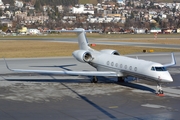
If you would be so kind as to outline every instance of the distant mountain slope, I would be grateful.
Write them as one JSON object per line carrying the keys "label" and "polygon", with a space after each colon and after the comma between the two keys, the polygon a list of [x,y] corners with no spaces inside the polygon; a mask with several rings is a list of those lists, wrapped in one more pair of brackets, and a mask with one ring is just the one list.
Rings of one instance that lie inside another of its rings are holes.
{"label": "distant mountain slope", "polygon": [[[77,4],[79,0],[18,0],[20,1],[27,2],[36,3],[36,1],[39,5],[40,3],[40,6],[47,5],[53,6],[58,5],[72,5]],[[15,0],[2,0],[4,4],[8,4],[6,3],[13,5]]]}
{"label": "distant mountain slope", "polygon": [[79,0],[79,4],[85,4],[89,3],[93,4],[97,4],[98,2],[97,1],[99,0]]}
{"label": "distant mountain slope", "polygon": [[168,3],[173,3],[175,1],[180,2],[180,0],[154,0],[154,2],[159,2],[157,3],[161,2]]}
{"label": "distant mountain slope", "polygon": [[[79,3],[80,4],[85,4],[87,3],[96,4],[99,2],[97,1],[101,1],[103,0],[18,0],[21,1],[26,2],[30,2],[34,4],[34,3],[39,2],[37,3],[41,5],[39,6],[48,5],[54,6],[57,5],[74,5]],[[180,0],[151,0],[154,2],[161,2],[172,3],[175,2],[173,1],[180,2]],[[11,5],[14,5],[14,1],[16,0],[2,0],[4,4],[8,4],[7,3]]]}

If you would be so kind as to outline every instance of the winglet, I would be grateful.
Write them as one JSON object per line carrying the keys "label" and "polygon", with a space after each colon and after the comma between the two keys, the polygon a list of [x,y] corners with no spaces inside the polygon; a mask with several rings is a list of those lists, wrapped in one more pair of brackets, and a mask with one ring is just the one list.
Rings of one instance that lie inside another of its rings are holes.
{"label": "winglet", "polygon": [[14,71],[11,69],[10,69],[5,59],[4,57],[4,61],[6,65],[7,69],[9,69],[10,71]]}
{"label": "winglet", "polygon": [[176,65],[176,61],[174,55],[174,53],[171,53],[172,60],[171,63],[163,65],[164,67],[168,67],[171,66]]}

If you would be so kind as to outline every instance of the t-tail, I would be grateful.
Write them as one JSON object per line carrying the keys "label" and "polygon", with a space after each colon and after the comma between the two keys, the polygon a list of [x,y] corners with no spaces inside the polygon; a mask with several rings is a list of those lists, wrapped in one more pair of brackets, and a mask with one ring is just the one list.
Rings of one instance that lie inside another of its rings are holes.
{"label": "t-tail", "polygon": [[93,59],[92,53],[90,52],[95,51],[95,50],[90,47],[89,47],[87,38],[86,37],[86,32],[91,32],[96,31],[98,30],[85,30],[82,28],[77,28],[73,30],[63,30],[60,32],[72,32],[77,33],[78,39],[79,50],[75,50],[72,54],[74,57],[75,58],[79,61],[82,62],[88,62],[88,63],[92,61]]}
{"label": "t-tail", "polygon": [[100,32],[97,30],[86,30],[82,28],[77,28],[73,30],[46,30],[50,32],[52,31],[59,32],[66,32],[77,33],[78,37],[78,41],[79,49],[82,50],[87,50],[91,49],[88,45],[88,41],[86,37],[86,32]]}
{"label": "t-tail", "polygon": [[84,30],[85,29],[78,28],[73,31],[76,32],[77,30],[78,38],[78,42],[80,51],[81,50],[87,50],[91,47],[88,46],[88,41],[86,37],[86,32],[89,32]]}
{"label": "t-tail", "polygon": [[77,28],[73,30],[61,30],[61,32],[70,32],[77,33],[78,37],[78,41],[79,49],[82,50],[87,50],[91,48],[88,46],[88,41],[86,37],[86,32],[92,32],[96,30],[86,30],[82,28]]}

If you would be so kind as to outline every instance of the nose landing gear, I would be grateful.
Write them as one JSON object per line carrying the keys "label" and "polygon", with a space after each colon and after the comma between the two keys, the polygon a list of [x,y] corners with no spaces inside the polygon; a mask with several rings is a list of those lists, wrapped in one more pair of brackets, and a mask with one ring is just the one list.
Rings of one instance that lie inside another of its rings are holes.
{"label": "nose landing gear", "polygon": [[163,91],[160,83],[158,83],[157,86],[157,95],[160,96],[164,96],[164,91]]}

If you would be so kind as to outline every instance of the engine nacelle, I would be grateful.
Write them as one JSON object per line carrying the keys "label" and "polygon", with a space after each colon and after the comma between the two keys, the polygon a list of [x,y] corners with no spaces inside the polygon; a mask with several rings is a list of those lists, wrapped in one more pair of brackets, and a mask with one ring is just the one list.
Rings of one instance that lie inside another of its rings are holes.
{"label": "engine nacelle", "polygon": [[120,53],[118,51],[110,49],[103,49],[105,50],[101,50],[100,52],[113,55],[120,55]]}
{"label": "engine nacelle", "polygon": [[88,62],[92,61],[92,56],[90,52],[83,50],[77,50],[73,52],[73,55],[78,61],[83,62]]}

